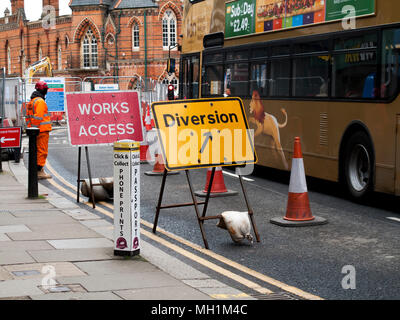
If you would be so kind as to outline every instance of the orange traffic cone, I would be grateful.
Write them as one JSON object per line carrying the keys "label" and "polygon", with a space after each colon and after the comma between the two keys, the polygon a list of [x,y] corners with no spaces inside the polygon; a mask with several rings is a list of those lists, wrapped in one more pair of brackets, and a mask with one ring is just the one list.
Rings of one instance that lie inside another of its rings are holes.
{"label": "orange traffic cone", "polygon": [[[165,168],[165,166],[163,160],[162,155],[157,153],[155,156],[156,161],[155,163],[152,171],[149,171],[145,172],[145,175],[152,176],[159,176],[163,175]],[[170,175],[175,174],[179,174],[179,172],[175,171],[168,171],[167,174]]]}
{"label": "orange traffic cone", "polygon": [[149,149],[149,145],[145,142],[141,143],[140,144],[140,163],[146,163],[147,161],[147,154]]}
{"label": "orange traffic cone", "polygon": [[319,225],[327,223],[327,220],[319,217],[313,216],[310,208],[303,159],[301,149],[300,138],[296,136],[294,146],[294,152],[292,160],[292,165],[290,179],[288,200],[287,205],[286,216],[282,218],[272,218],[270,222],[281,226],[304,226]]}
{"label": "orange traffic cone", "polygon": [[[210,197],[214,197],[233,196],[238,194],[238,191],[228,190],[225,185],[223,176],[222,169],[221,167],[216,167],[210,193]],[[196,195],[200,197],[206,197],[209,186],[212,170],[212,168],[208,168],[205,187],[204,190],[200,191],[196,191],[195,194]]]}

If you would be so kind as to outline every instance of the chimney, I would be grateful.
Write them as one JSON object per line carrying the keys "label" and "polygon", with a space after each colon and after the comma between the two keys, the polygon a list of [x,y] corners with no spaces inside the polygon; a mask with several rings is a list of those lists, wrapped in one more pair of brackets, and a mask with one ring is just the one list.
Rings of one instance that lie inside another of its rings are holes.
{"label": "chimney", "polygon": [[11,7],[12,15],[15,15],[19,9],[24,9],[24,0],[11,0]]}
{"label": "chimney", "polygon": [[57,18],[59,15],[59,0],[43,0],[42,5],[43,3],[43,9],[44,7],[49,5],[54,7],[55,9],[55,13]]}

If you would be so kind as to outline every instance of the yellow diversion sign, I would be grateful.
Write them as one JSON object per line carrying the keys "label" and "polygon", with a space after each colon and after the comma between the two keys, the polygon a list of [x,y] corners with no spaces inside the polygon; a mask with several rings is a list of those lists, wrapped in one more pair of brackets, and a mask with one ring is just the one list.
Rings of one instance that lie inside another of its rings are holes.
{"label": "yellow diversion sign", "polygon": [[213,99],[183,100],[178,100],[167,102],[157,102],[152,104],[152,111],[154,116],[162,153],[167,170],[178,170],[209,167],[250,164],[257,162],[252,136],[252,132],[249,128],[241,99],[237,98],[215,98]]}

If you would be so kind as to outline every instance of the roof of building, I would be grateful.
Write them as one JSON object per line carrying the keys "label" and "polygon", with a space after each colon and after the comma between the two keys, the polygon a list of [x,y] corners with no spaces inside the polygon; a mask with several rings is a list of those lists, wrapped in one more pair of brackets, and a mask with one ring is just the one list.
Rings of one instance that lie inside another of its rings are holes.
{"label": "roof of building", "polygon": [[110,9],[119,9],[138,8],[142,8],[157,7],[157,5],[154,0],[72,0],[70,5],[68,6],[72,7],[92,5],[100,5],[102,4],[110,7]]}
{"label": "roof of building", "polygon": [[157,4],[152,0],[115,0],[112,6],[112,9],[118,9],[137,8],[142,8],[157,7]]}
{"label": "roof of building", "polygon": [[113,0],[72,0],[70,5],[68,6],[72,7],[90,5],[99,5],[103,4],[104,5],[109,6],[115,1]]}

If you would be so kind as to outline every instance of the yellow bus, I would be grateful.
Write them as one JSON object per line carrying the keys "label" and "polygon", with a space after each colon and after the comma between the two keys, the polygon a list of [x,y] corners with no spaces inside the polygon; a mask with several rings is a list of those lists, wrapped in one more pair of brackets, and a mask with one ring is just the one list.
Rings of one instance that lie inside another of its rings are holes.
{"label": "yellow bus", "polygon": [[400,195],[400,101],[398,97],[400,73],[400,2],[387,0],[237,0],[233,1],[215,0],[185,0],[180,75],[180,97],[184,99],[229,95],[242,97],[249,122],[255,132],[255,145],[260,165],[289,171],[295,136],[301,139],[306,175],[344,184],[353,198],[362,199],[371,191]]}

